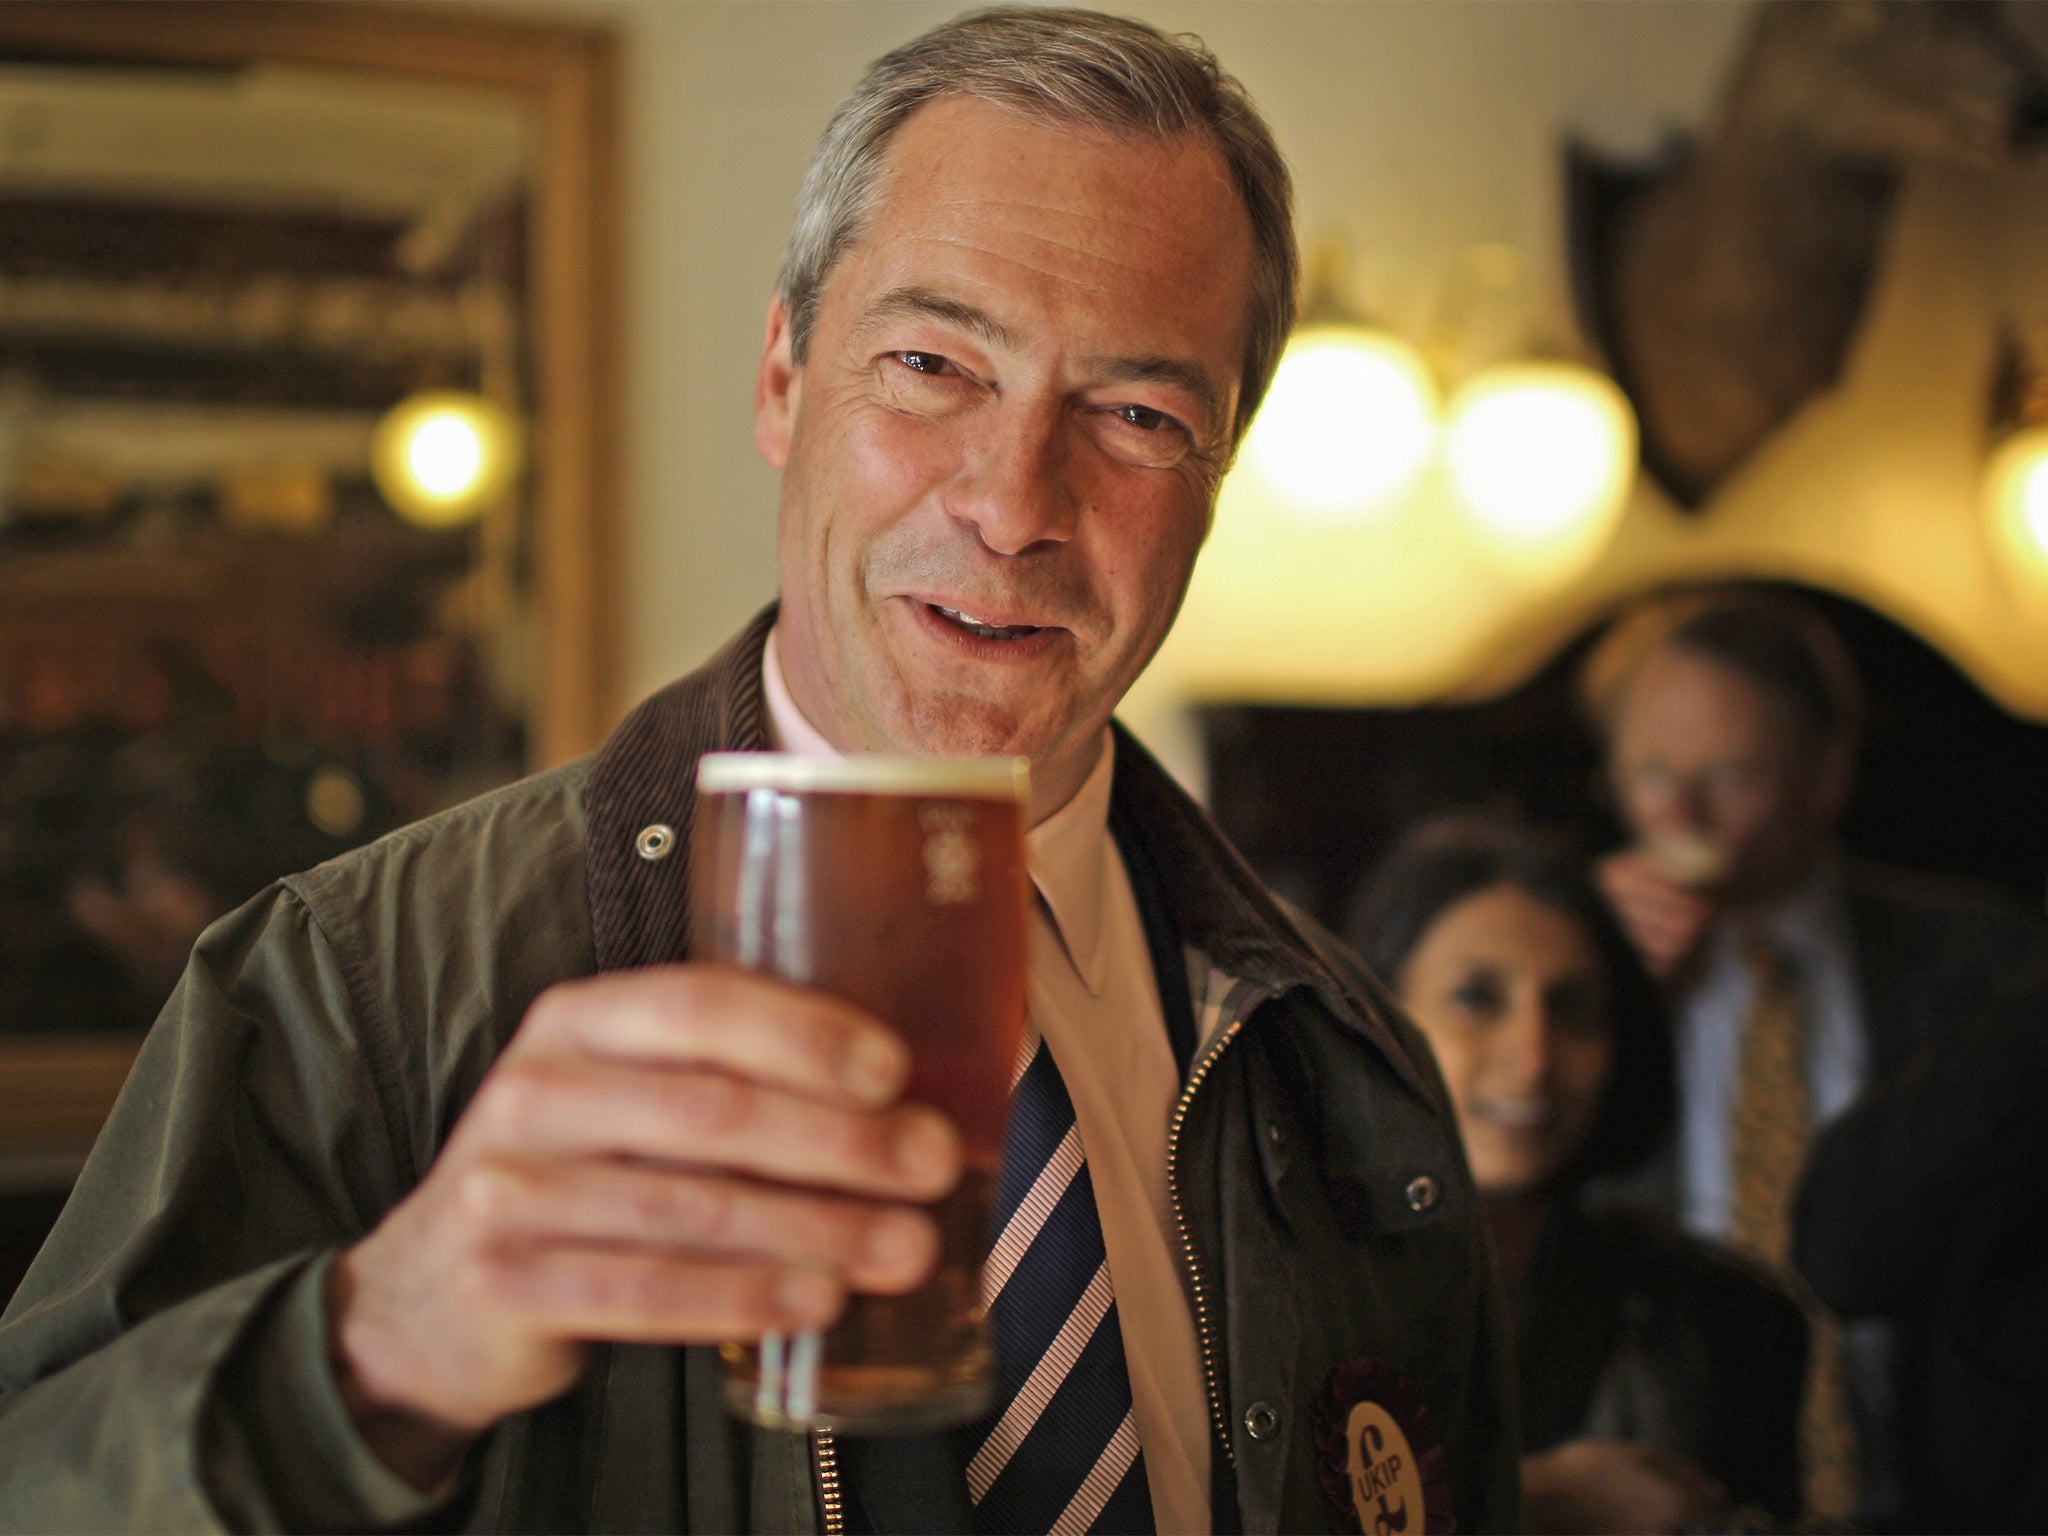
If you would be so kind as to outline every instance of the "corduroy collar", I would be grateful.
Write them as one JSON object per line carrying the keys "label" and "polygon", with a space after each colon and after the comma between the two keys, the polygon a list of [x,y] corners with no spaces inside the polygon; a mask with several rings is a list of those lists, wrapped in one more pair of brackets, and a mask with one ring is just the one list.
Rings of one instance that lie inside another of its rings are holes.
{"label": "corduroy collar", "polygon": [[[598,968],[607,972],[681,960],[687,953],[687,889],[697,761],[706,752],[768,749],[762,721],[761,659],[777,610],[772,605],[699,669],[654,694],[637,707],[598,750],[586,785],[588,891]],[[650,836],[655,828],[667,828],[666,838]]]}

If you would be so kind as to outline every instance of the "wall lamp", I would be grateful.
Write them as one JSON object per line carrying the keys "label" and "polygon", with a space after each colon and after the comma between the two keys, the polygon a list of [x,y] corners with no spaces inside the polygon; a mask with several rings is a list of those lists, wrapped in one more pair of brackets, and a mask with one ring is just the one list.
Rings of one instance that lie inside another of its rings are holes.
{"label": "wall lamp", "polygon": [[1617,523],[1634,480],[1638,432],[1633,411],[1620,389],[1602,373],[1574,361],[1540,360],[1496,365],[1471,378],[1451,400],[1444,455],[1456,503],[1470,521],[1485,555],[1514,572],[1537,579],[1574,574],[1596,556]]}
{"label": "wall lamp", "polygon": [[1992,453],[1986,469],[1986,509],[1993,547],[2010,574],[2029,587],[2048,588],[2048,423],[2026,428],[2006,438]]}
{"label": "wall lamp", "polygon": [[372,478],[387,503],[406,520],[427,528],[451,528],[479,517],[509,489],[521,461],[521,436],[517,422],[505,409],[480,395],[447,389],[418,392],[400,401],[379,420],[371,443]]}
{"label": "wall lamp", "polygon": [[1437,447],[1441,402],[1435,380],[1417,350],[1396,335],[1363,324],[1332,320],[1299,328],[1287,346],[1268,395],[1249,434],[1245,450],[1256,467],[1298,515],[1308,522],[1345,522],[1383,512],[1407,493],[1425,472]]}
{"label": "wall lamp", "polygon": [[2029,604],[2048,603],[2048,327],[2022,337],[2008,333],[2003,339],[1992,405],[1992,441],[1983,479],[1983,509],[1991,552],[2007,581]]}
{"label": "wall lamp", "polygon": [[1602,372],[1577,362],[1529,355],[1519,256],[1502,246],[1481,247],[1468,254],[1447,285],[1427,351],[1348,312],[1337,294],[1343,248],[1326,240],[1315,249],[1304,313],[1246,443],[1249,463],[1298,520],[1323,525],[1357,524],[1382,516],[1420,489],[1432,470],[1440,470],[1447,501],[1465,523],[1482,558],[1517,576],[1538,580],[1565,579],[1591,561],[1613,530],[1633,484],[1637,450],[1636,418],[1623,393]]}

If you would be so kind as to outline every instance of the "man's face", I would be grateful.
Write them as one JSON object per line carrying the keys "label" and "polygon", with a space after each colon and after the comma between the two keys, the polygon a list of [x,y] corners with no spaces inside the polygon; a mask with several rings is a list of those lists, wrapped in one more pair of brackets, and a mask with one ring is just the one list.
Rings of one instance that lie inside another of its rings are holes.
{"label": "man's face", "polygon": [[1847,750],[1814,742],[1799,730],[1785,705],[1754,680],[1705,656],[1668,644],[1645,658],[1628,684],[1612,731],[1611,764],[1623,813],[1637,837],[1652,850],[1686,842],[1709,845],[1722,860],[1722,874],[1709,882],[1737,899],[1773,893],[1800,879],[1837,816],[1848,784]]}
{"label": "man's face", "polygon": [[928,105],[899,128],[867,230],[826,279],[803,367],[792,367],[786,316],[773,307],[757,392],[757,443],[783,474],[780,511],[781,657],[795,700],[835,744],[850,750],[1029,755],[1041,814],[1063,802],[1092,765],[1100,728],[1167,632],[1184,592],[1229,452],[1243,349],[1252,242],[1248,219],[1221,155],[1200,141],[1111,138],[1045,126],[969,98]]}

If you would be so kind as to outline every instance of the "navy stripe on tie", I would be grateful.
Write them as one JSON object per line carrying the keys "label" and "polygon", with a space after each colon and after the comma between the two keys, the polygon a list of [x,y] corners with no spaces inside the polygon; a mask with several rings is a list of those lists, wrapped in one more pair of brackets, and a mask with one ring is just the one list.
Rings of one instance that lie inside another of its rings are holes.
{"label": "navy stripe on tie", "polygon": [[1134,1426],[1123,1343],[1092,1184],[1079,1150],[1073,1106],[1050,1052],[1041,1041],[1015,1088],[992,1221],[989,1314],[997,1355],[997,1411],[974,1438],[967,1476],[981,1532],[1152,1531],[1150,1497]]}
{"label": "navy stripe on tie", "polygon": [[1075,1121],[1075,1112],[1051,1053],[1041,1038],[1026,1069],[1012,1088],[1005,1142],[992,1215],[992,1238],[1002,1233],[1034,1179]]}

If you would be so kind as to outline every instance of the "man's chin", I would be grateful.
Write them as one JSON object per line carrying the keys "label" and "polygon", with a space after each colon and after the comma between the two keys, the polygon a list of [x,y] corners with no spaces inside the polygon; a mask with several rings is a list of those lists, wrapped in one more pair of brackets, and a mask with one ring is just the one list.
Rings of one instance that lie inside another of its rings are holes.
{"label": "man's chin", "polygon": [[903,722],[903,751],[962,756],[1023,756],[1036,760],[1053,749],[1059,733],[1044,722],[1031,720],[1000,701],[947,693],[914,700]]}

